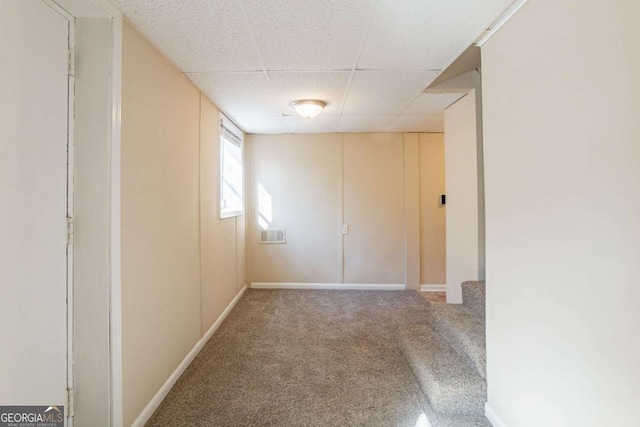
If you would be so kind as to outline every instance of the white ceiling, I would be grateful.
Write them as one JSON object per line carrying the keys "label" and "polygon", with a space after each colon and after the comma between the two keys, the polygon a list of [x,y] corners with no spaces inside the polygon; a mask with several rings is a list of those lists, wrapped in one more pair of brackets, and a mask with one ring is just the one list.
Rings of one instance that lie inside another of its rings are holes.
{"label": "white ceiling", "polygon": [[[414,132],[442,132],[444,109],[460,98],[462,94],[422,93],[424,89],[476,39],[514,0],[112,0],[130,22],[187,75],[218,107],[247,133]],[[318,118],[309,120],[298,117],[290,106],[291,101],[308,98],[324,100],[328,105]]]}

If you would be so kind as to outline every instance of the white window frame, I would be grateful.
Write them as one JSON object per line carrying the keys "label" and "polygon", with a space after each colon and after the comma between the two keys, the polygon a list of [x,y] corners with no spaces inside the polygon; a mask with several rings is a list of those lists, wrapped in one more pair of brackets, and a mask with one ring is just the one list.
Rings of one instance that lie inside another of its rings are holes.
{"label": "white window frame", "polygon": [[[230,218],[240,216],[244,214],[245,199],[244,192],[244,133],[235,124],[222,114],[220,114],[220,148],[219,152],[220,166],[219,181],[220,179],[219,192],[219,215],[220,219]],[[241,201],[240,206],[227,207],[227,201],[225,195],[225,144],[231,144],[239,148],[240,152],[241,180],[239,188],[235,190],[239,191]]]}

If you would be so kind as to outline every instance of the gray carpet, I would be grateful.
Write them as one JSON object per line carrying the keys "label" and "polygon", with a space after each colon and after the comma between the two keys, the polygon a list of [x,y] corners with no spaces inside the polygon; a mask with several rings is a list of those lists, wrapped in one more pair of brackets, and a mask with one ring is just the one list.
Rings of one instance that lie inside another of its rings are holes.
{"label": "gray carpet", "polygon": [[430,411],[419,385],[399,348],[396,331],[402,325],[428,324],[428,311],[424,301],[415,291],[253,290],[248,290],[225,321],[176,384],[147,425],[168,427],[191,426],[401,426],[414,427],[422,413]]}
{"label": "gray carpet", "polygon": [[489,422],[484,416],[484,404],[486,400],[486,384],[483,378],[471,367],[458,357],[454,349],[447,343],[445,339],[428,325],[417,325],[413,326],[402,326],[399,331],[399,342],[405,356],[429,401],[430,407],[425,405],[425,412],[434,427],[467,427],[490,426]]}
{"label": "gray carpet", "polygon": [[483,378],[455,354],[455,350],[438,334],[430,326],[424,325],[405,326],[400,329],[400,345],[411,367],[429,400],[433,409],[443,414],[454,415],[471,413],[477,415],[482,415],[482,409],[486,400],[486,384]]}
{"label": "gray carpet", "polygon": [[484,321],[486,310],[485,306],[486,294],[486,281],[466,281],[461,284],[463,300],[463,304],[467,307]]}
{"label": "gray carpet", "polygon": [[466,361],[469,366],[474,368],[481,377],[486,380],[486,349],[485,326],[484,319],[477,316],[470,309],[463,305],[457,304],[451,304],[433,303],[429,305],[430,319],[430,324],[449,344],[457,353],[460,358]]}
{"label": "gray carpet", "polygon": [[400,326],[399,331],[399,341],[400,347],[429,402],[424,408],[433,427],[468,427],[491,426],[484,414],[484,407],[486,400],[486,360],[485,327],[485,283],[468,281],[462,284],[463,304],[428,303],[430,325]]}

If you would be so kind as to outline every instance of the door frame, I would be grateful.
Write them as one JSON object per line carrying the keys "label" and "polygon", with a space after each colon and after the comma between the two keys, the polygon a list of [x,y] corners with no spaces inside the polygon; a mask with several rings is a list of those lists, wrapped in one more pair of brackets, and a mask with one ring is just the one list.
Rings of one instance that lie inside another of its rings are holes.
{"label": "door frame", "polygon": [[75,19],[66,11],[53,2],[48,0],[42,1],[68,20],[68,47],[70,64],[68,77],[67,120],[67,178],[66,201],[67,233],[66,262],[66,292],[67,298],[66,311],[67,329],[66,333],[67,347],[66,385],[67,397],[66,405],[67,409],[67,427],[73,427],[73,399],[72,395],[74,379],[73,335],[74,321],[73,311],[74,291],[73,271],[74,265],[73,236],[74,188],[74,139],[75,83],[75,77],[72,70],[73,64],[72,53],[75,48]]}
{"label": "door frame", "polygon": [[[68,214],[79,215],[77,201],[96,193],[108,201],[105,208],[98,212],[84,212],[84,221],[106,216],[108,220],[102,223],[100,232],[106,237],[89,243],[99,246],[103,253],[108,253],[108,260],[104,256],[100,259],[79,252],[76,246],[68,247],[68,279],[67,286],[68,302],[68,356],[67,377],[69,392],[67,427],[73,426],[74,416],[88,415],[93,408],[73,403],[73,387],[79,378],[80,371],[74,372],[73,366],[87,356],[76,352],[74,336],[75,326],[73,320],[75,311],[83,305],[82,296],[73,290],[84,284],[72,279],[78,267],[101,272],[100,282],[103,286],[102,293],[108,296],[108,319],[104,319],[100,329],[96,331],[95,338],[102,348],[107,341],[109,348],[104,348],[109,374],[107,383],[95,389],[87,388],[84,395],[95,392],[101,396],[109,396],[106,400],[101,397],[100,408],[109,415],[103,426],[122,427],[122,338],[121,317],[120,172],[122,65],[122,14],[107,0],[41,0],[69,19],[70,25],[70,59],[73,64],[77,53],[75,47],[83,41],[84,34],[76,32],[81,19],[103,19],[109,22],[103,34],[109,41],[108,46],[96,46],[100,54],[109,58],[109,72],[91,76],[94,80],[100,78],[99,84],[108,87],[107,97],[91,91],[83,92],[83,106],[75,103],[77,84],[74,71],[70,72],[70,105],[76,105],[69,110],[68,203]],[[74,138],[76,130],[83,125],[79,108],[88,110],[95,107],[104,110],[108,125],[98,130],[96,136],[107,143],[106,150],[82,156],[74,155]],[[103,185],[98,187],[74,185],[74,180],[84,179],[73,172],[84,166],[95,164],[103,166]],[[106,268],[98,269],[98,263],[109,264]],[[101,387],[108,389],[97,390]]]}
{"label": "door frame", "polygon": [[67,410],[67,427],[73,427],[73,401],[72,394],[74,378],[73,337],[74,318],[73,313],[74,290],[73,271],[74,265],[73,234],[74,190],[73,186],[74,178],[74,140],[75,82],[75,78],[72,68],[73,61],[72,57],[75,47],[75,18],[51,0],[42,0],[49,6],[68,21],[68,32],[69,70],[67,82],[67,177],[66,200],[67,234],[66,259],[66,317],[67,325],[66,338],[67,346],[66,357],[67,361],[66,372],[66,383],[67,401],[65,402]]}

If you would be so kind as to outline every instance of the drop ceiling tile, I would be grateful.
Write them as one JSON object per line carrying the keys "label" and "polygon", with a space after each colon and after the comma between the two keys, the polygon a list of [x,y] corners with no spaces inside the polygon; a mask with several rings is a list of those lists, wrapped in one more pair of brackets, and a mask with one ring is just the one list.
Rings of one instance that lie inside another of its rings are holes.
{"label": "drop ceiling tile", "polygon": [[282,113],[286,115],[294,115],[295,112],[289,103],[298,99],[318,99],[326,102],[327,104],[322,114],[331,115],[340,115],[344,96],[350,75],[350,72],[269,72],[268,76],[277,98]]}
{"label": "drop ceiling tile", "polygon": [[380,0],[358,64],[358,69],[442,69],[473,42],[499,15],[513,0],[426,0]]}
{"label": "drop ceiling tile", "polygon": [[186,74],[196,86],[222,111],[228,116],[280,115],[280,111],[272,95],[266,76],[261,72],[245,72],[243,73],[192,73]]}
{"label": "drop ceiling tile", "polygon": [[184,72],[225,71],[245,71],[262,70],[261,64],[247,26],[240,0],[194,0],[186,1],[164,0],[112,0],[130,22],[158,49]]}
{"label": "drop ceiling tile", "polygon": [[383,132],[395,117],[394,115],[355,116],[347,116],[343,115],[340,119],[337,130],[338,132],[351,133]]}
{"label": "drop ceiling tile", "polygon": [[357,71],[352,82],[343,111],[343,115],[397,115],[436,77],[437,72],[426,71],[422,72],[380,71]]}
{"label": "drop ceiling tile", "polygon": [[306,119],[296,115],[292,116],[286,116],[284,117],[289,133],[335,133],[337,127],[339,116],[324,115],[322,112],[321,115],[311,119]]}
{"label": "drop ceiling tile", "polygon": [[404,115],[429,115],[441,113],[448,107],[467,94],[460,93],[422,93],[412,101],[406,109],[401,113]]}
{"label": "drop ceiling tile", "polygon": [[442,114],[441,114],[427,116],[423,115],[402,115],[397,117],[385,131],[388,132],[428,132],[430,131],[435,132],[438,130],[432,130],[438,128],[442,125],[444,118]]}
{"label": "drop ceiling tile", "polygon": [[237,124],[245,133],[254,134],[283,134],[288,132],[283,118],[281,115],[273,116],[257,115],[259,116],[232,116],[231,120]]}
{"label": "drop ceiling tile", "polygon": [[344,70],[353,68],[376,4],[376,0],[308,0],[304,1],[294,0],[262,0],[245,3],[249,23],[267,70]]}

